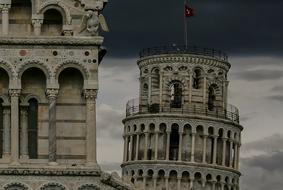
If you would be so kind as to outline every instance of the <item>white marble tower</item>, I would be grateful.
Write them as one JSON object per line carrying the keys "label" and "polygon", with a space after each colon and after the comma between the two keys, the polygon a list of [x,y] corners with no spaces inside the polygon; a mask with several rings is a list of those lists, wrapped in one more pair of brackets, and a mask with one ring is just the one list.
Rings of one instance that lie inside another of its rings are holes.
{"label": "white marble tower", "polygon": [[217,50],[192,47],[166,46],[168,47],[157,47],[143,50],[137,63],[140,70],[140,98],[129,101],[127,105],[126,117],[123,121],[124,125],[124,158],[122,166],[124,180],[133,182],[138,189],[147,190],[239,190],[239,154],[241,143],[241,132],[243,128],[239,123],[239,116],[237,108],[228,104],[227,100],[228,86],[227,74],[231,66],[226,55]]}

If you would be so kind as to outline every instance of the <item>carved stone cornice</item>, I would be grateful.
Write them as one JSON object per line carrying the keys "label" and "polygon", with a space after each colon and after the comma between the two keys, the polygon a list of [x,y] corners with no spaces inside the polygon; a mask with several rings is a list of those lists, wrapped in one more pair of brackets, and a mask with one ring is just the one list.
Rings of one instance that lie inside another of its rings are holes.
{"label": "carved stone cornice", "polygon": [[38,176],[100,176],[101,172],[100,170],[79,169],[61,169],[55,168],[57,169],[45,168],[40,168],[36,169],[30,168],[7,168],[5,169],[1,168],[0,171],[0,175],[22,175],[27,176],[31,175]]}
{"label": "carved stone cornice", "polygon": [[49,45],[53,45],[64,46],[68,45],[81,46],[98,46],[102,44],[104,39],[104,38],[100,36],[84,37],[78,37],[74,36],[70,37],[67,36],[63,37],[57,37],[59,36],[53,37],[45,37],[42,36],[38,37],[33,37],[19,38],[15,37],[11,38],[12,37],[0,37],[0,45]]}
{"label": "carved stone cornice", "polygon": [[221,68],[228,72],[231,66],[229,62],[219,60],[215,58],[207,56],[195,55],[187,54],[179,55],[181,54],[175,55],[169,54],[171,55],[158,55],[146,57],[139,60],[138,63],[139,67],[142,67],[147,66],[151,64],[170,63],[177,63],[175,62],[194,64],[199,64],[217,67],[220,68]]}

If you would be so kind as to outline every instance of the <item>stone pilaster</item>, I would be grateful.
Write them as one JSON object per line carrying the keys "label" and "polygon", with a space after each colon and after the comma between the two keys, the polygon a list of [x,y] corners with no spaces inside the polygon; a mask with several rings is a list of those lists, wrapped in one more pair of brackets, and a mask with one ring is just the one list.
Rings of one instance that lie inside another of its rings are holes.
{"label": "stone pilaster", "polygon": [[49,140],[49,151],[48,156],[50,166],[51,165],[56,165],[57,163],[57,149],[56,130],[56,101],[58,94],[59,90],[57,89],[47,89],[46,91],[46,95],[48,99],[49,103],[49,135],[48,133]]}
{"label": "stone pilaster", "polygon": [[20,136],[20,158],[25,160],[29,158],[28,145],[28,112],[27,107],[23,106],[22,105],[20,112],[21,115],[20,116],[21,131]]}
{"label": "stone pilaster", "polygon": [[128,142],[127,144],[128,138],[125,134],[124,136],[124,156],[123,161],[126,162],[127,160],[127,153],[128,149],[127,151]]}
{"label": "stone pilaster", "polygon": [[229,167],[231,167],[232,169],[233,163],[233,154],[232,156],[233,150],[232,152],[233,148],[233,142],[230,138],[229,140],[230,145],[229,150]]}
{"label": "stone pilaster", "polygon": [[3,158],[8,159],[11,157],[11,127],[10,123],[11,119],[10,113],[11,113],[9,108],[4,108],[3,115],[3,123],[4,127],[3,136]]}
{"label": "stone pilaster", "polygon": [[95,89],[87,89],[84,91],[86,102],[86,164],[89,166],[96,166],[97,164],[97,160],[96,149],[97,151],[96,145],[97,147],[96,138],[96,106],[97,90]]}
{"label": "stone pilaster", "polygon": [[9,92],[11,100],[11,164],[14,165],[18,165],[19,163],[19,95],[20,97],[21,90],[17,89],[10,89]]}

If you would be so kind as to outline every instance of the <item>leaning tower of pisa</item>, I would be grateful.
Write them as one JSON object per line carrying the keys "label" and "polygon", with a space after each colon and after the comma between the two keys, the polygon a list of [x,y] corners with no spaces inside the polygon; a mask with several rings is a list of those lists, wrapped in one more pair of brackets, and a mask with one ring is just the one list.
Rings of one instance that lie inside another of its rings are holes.
{"label": "leaning tower of pisa", "polygon": [[140,54],[140,58],[137,63],[140,70],[140,89],[139,98],[131,100],[127,103],[126,117],[123,121],[124,125],[124,158],[122,166],[124,180],[130,180],[138,189],[146,190],[239,190],[239,151],[241,144],[241,132],[243,128],[239,123],[238,109],[227,102],[228,84],[227,75],[231,66],[226,55],[214,49],[191,47],[168,46],[166,47],[158,47],[142,50]]}

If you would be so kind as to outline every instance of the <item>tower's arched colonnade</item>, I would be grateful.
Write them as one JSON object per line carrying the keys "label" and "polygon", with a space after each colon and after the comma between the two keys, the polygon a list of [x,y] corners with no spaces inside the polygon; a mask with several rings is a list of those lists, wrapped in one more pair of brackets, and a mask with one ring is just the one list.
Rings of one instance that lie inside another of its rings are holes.
{"label": "tower's arched colonnade", "polygon": [[168,47],[158,47],[143,50],[138,61],[140,72],[140,97],[127,102],[126,117],[123,121],[124,125],[124,157],[122,166],[124,179],[133,183],[140,189],[163,190],[202,189],[213,190],[239,190],[239,156],[241,144],[241,132],[243,128],[239,123],[239,114],[237,108],[228,104],[228,84],[227,75],[231,66],[228,62],[227,56],[218,51],[193,47],[186,47],[170,46]]}

